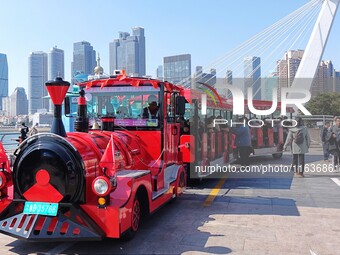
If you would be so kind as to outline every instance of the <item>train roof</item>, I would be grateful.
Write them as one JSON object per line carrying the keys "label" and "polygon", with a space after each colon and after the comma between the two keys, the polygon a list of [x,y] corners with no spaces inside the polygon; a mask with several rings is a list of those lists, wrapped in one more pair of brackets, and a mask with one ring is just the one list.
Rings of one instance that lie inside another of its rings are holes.
{"label": "train roof", "polygon": [[156,89],[160,88],[162,84],[163,85],[167,91],[179,91],[179,92],[183,90],[183,88],[179,86],[177,86],[169,82],[165,82],[158,80],[149,78],[139,77],[129,77],[124,74],[119,74],[121,75],[112,76],[105,78],[95,79],[84,82],[77,84],[81,87],[85,87],[87,89],[94,87],[100,87],[100,88],[116,86],[121,86],[128,85],[137,87],[140,86],[151,86]]}
{"label": "train roof", "polygon": [[[207,98],[207,106],[211,108],[216,108],[221,109],[232,110],[233,106],[233,98],[226,98],[217,94],[216,92],[210,92]],[[184,89],[182,93],[188,102],[191,103],[193,99],[198,99],[200,102],[202,94],[205,94],[205,92],[199,90],[191,89]],[[271,108],[273,103],[272,101],[260,100],[252,100],[253,105],[256,109],[261,110],[266,110]],[[294,108],[292,107],[287,106],[286,108],[287,112],[292,113],[294,112]],[[281,110],[281,102],[277,102],[276,110]],[[248,101],[246,98],[244,101],[244,106],[248,106]],[[246,113],[248,112],[248,108],[249,107],[245,107]]]}

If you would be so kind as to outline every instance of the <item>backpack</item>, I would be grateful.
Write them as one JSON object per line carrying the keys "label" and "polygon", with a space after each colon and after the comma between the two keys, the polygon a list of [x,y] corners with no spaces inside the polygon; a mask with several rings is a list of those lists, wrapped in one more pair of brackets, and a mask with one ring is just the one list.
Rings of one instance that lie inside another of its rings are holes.
{"label": "backpack", "polygon": [[300,143],[301,145],[304,141],[304,139],[302,130],[298,130],[294,135],[294,142],[299,145]]}

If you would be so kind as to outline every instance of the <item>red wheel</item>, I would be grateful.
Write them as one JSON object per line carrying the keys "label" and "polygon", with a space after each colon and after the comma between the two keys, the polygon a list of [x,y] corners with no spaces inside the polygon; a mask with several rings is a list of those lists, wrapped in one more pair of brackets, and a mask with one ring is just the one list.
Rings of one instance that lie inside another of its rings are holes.
{"label": "red wheel", "polygon": [[140,200],[141,201],[144,201],[139,199],[138,195],[135,196],[134,200],[131,213],[131,226],[129,230],[122,234],[121,239],[123,241],[129,241],[133,239],[135,235],[138,230],[141,223],[142,211],[142,206],[145,204],[141,204]]}
{"label": "red wheel", "polygon": [[132,225],[131,227],[133,232],[136,232],[138,229],[140,224],[141,212],[140,202],[139,202],[138,198],[135,198],[133,205],[132,212]]}

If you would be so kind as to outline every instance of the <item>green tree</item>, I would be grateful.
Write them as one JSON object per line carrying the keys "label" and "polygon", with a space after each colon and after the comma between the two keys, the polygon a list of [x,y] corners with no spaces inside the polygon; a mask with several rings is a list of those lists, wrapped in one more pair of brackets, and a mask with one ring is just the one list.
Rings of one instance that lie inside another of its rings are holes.
{"label": "green tree", "polygon": [[340,116],[340,93],[336,93],[332,92],[334,93],[326,93],[320,94],[314,98],[309,101],[306,106],[307,109],[314,115],[333,115]]}

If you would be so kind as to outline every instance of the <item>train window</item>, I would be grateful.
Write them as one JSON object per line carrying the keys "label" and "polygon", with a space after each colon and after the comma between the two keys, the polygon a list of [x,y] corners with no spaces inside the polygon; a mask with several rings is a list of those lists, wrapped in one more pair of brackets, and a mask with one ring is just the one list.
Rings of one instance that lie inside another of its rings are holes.
{"label": "train window", "polygon": [[207,112],[207,117],[215,116],[214,115],[214,110],[213,109],[209,109],[208,107]]}
{"label": "train window", "polygon": [[131,87],[127,87],[109,88],[113,91],[88,91],[92,94],[92,98],[87,103],[88,113],[90,118],[97,119],[104,117],[111,117],[115,118],[115,125],[127,128],[132,127],[159,127],[159,90],[148,86],[149,87],[140,87],[131,89]]}
{"label": "train window", "polygon": [[185,119],[189,119],[192,118],[190,117],[194,115],[193,113],[193,109],[189,103],[186,103],[185,108],[185,112],[184,117]]}

